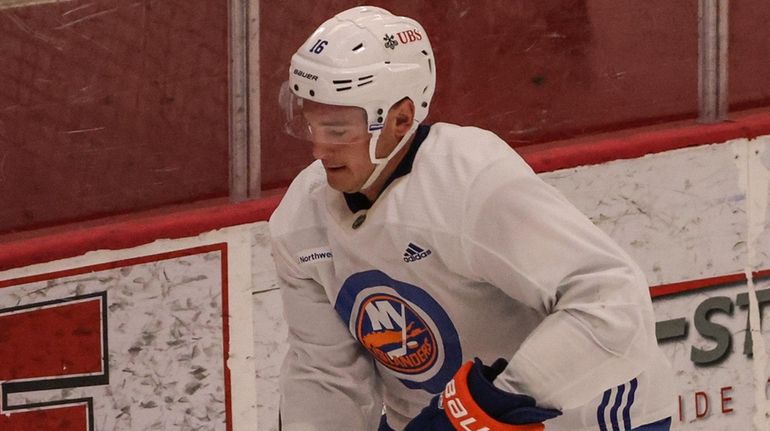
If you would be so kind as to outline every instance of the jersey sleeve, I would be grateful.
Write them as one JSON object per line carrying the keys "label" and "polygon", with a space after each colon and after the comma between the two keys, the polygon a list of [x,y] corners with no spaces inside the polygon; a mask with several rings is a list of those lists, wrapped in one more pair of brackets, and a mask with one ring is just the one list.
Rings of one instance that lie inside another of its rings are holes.
{"label": "jersey sleeve", "polygon": [[305,278],[292,268],[285,251],[279,242],[273,241],[275,262],[281,283],[281,294],[285,317],[289,330],[289,350],[282,365],[280,379],[282,430],[287,431],[319,431],[343,429],[375,430],[382,413],[382,397],[372,361],[348,331],[330,303],[322,286],[312,279]]}
{"label": "jersey sleeve", "polygon": [[462,236],[466,258],[476,277],[501,289],[512,298],[542,313],[544,320],[526,339],[494,384],[502,389],[533,396],[541,406],[563,409],[574,408],[586,403],[607,389],[636,376],[644,369],[651,350],[648,327],[652,321],[652,310],[646,282],[641,272],[622,249],[554,189],[539,178],[516,154],[490,165],[478,175],[469,189]]}

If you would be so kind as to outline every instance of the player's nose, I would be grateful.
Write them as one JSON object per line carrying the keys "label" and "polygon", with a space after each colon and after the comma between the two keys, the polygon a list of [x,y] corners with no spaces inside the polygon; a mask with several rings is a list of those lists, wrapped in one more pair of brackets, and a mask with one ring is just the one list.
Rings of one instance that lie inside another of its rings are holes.
{"label": "player's nose", "polygon": [[317,142],[313,142],[312,147],[312,154],[315,160],[324,160],[328,158],[332,154],[334,149],[333,144]]}

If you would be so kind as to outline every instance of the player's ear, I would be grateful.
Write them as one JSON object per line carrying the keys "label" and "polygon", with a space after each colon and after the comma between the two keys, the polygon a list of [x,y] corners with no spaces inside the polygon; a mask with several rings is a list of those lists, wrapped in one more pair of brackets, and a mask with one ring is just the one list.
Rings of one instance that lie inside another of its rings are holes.
{"label": "player's ear", "polygon": [[398,139],[402,138],[409,130],[414,122],[415,108],[413,101],[408,98],[404,98],[392,107],[389,113],[389,117],[393,119],[394,123],[394,128],[395,134]]}

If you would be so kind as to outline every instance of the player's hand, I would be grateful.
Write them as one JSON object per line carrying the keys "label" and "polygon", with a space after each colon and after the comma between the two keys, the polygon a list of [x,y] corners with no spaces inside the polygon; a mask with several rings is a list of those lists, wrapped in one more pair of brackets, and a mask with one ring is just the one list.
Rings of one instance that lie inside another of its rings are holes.
{"label": "player's hand", "polygon": [[427,407],[407,425],[404,431],[461,431],[467,429],[482,429],[486,427],[491,430],[500,431],[544,431],[543,421],[559,416],[561,411],[537,407],[534,399],[528,396],[506,392],[495,387],[492,382],[508,364],[504,359],[499,359],[491,366],[484,366],[478,358],[463,365],[439,396],[435,397]]}

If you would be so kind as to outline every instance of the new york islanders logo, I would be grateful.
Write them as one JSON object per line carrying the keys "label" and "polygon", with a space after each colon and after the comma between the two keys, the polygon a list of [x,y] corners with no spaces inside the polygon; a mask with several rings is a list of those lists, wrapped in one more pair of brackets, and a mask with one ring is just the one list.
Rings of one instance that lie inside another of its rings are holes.
{"label": "new york islanders logo", "polygon": [[435,299],[419,287],[393,279],[381,271],[372,270],[354,274],[345,281],[338,295],[335,305],[336,310],[356,338],[386,370],[395,376],[406,386],[412,389],[422,389],[432,393],[439,393],[462,363],[462,352],[457,332],[448,315]]}
{"label": "new york islanders logo", "polygon": [[435,364],[437,357],[436,337],[426,323],[413,308],[400,298],[385,294],[375,294],[366,298],[359,309],[356,337],[373,356],[381,363],[392,370],[406,374],[417,374],[425,371]]}

